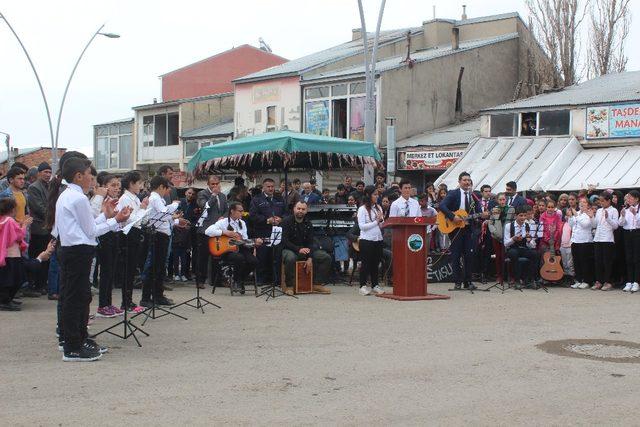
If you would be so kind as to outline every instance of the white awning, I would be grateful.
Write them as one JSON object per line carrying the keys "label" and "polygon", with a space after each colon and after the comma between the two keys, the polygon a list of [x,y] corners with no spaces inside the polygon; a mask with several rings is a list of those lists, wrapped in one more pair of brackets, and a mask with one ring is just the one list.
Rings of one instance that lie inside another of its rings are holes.
{"label": "white awning", "polygon": [[474,184],[474,189],[479,189],[482,185],[487,184],[497,189],[504,189],[507,182],[514,181],[518,184],[518,191],[529,190],[539,191],[546,189],[544,183],[557,180],[559,175],[567,168],[583,149],[575,137],[509,137],[507,138],[478,138],[472,141],[463,156],[436,181],[436,185],[443,182],[450,188],[455,188],[458,184],[458,175],[465,170],[470,174]]}

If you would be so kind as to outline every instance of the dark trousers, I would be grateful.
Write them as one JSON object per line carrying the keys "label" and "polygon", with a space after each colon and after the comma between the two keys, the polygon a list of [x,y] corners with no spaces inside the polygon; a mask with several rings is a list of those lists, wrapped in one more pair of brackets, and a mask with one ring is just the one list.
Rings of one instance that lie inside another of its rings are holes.
{"label": "dark trousers", "polygon": [[245,279],[249,273],[255,270],[258,263],[257,258],[253,255],[253,251],[251,249],[240,247],[238,252],[231,252],[221,255],[224,262],[232,265],[234,269],[234,280],[239,283]]}
{"label": "dark trousers", "polygon": [[5,266],[0,268],[0,303],[4,304],[8,304],[12,301],[24,282],[25,274],[24,257],[12,257],[10,258],[5,258]]}
{"label": "dark trousers", "polygon": [[99,270],[99,307],[107,307],[112,305],[112,294],[115,278],[117,256],[116,252],[117,246],[116,244],[117,234],[113,232],[108,232],[98,238],[99,243],[97,249]]}
{"label": "dark trousers", "polygon": [[612,273],[615,257],[615,242],[594,242],[594,252],[595,260],[594,264],[595,268],[595,280],[602,284],[611,283],[612,277]]}
{"label": "dark trousers", "polygon": [[574,277],[577,282],[583,282],[589,284],[593,283],[594,250],[593,243],[571,243],[571,250],[574,266],[575,273]]}
{"label": "dark trousers", "polygon": [[626,264],[627,276],[626,281],[631,283],[636,282],[640,283],[640,230],[624,230],[624,245]]}
{"label": "dark trousers", "polygon": [[89,308],[91,301],[91,295],[89,278],[92,261],[95,254],[95,247],[88,245],[77,245],[59,248],[61,295],[60,293],[62,303],[60,324],[65,343],[65,351],[79,351],[87,337],[87,326],[89,314]]}
{"label": "dark trousers", "polygon": [[150,301],[152,295],[154,299],[163,298],[163,282],[165,274],[165,266],[169,245],[170,236],[160,232],[147,235],[151,256],[151,265],[147,276],[143,283],[142,296],[142,301]]}
{"label": "dark trousers", "polygon": [[505,248],[502,242],[492,238],[493,250],[495,254],[495,264],[497,279],[498,282],[502,283],[503,279],[503,274],[505,254]]}
{"label": "dark trousers", "polygon": [[256,254],[258,261],[257,272],[256,270],[258,284],[265,284],[271,281],[276,284],[280,284],[280,268],[282,256],[282,244],[274,247],[263,245],[256,248]]}
{"label": "dark trousers", "polygon": [[365,286],[369,277],[370,279],[372,287],[378,286],[379,267],[383,254],[383,241],[371,241],[360,239],[359,243],[361,264],[359,277],[360,287]]}
{"label": "dark trousers", "polygon": [[477,237],[475,235],[473,241],[476,242],[475,254],[476,266],[475,271],[485,276],[485,277],[489,274],[491,258],[493,247],[491,235],[487,232],[483,234],[478,230]]}
{"label": "dark trousers", "polygon": [[216,274],[218,267],[217,261],[212,263],[212,273],[209,277],[209,261],[212,258],[208,247],[209,237],[201,233],[197,233],[197,237],[196,242],[197,242],[196,261],[195,279],[197,284],[204,284],[208,277],[211,286],[213,278],[219,276]]}
{"label": "dark trousers", "polygon": [[[450,234],[451,243],[450,248],[453,279],[456,284],[465,283],[470,283],[472,279],[472,269],[474,253],[474,247],[473,234],[470,226],[465,226],[467,227],[455,231]],[[462,270],[461,261],[464,263],[464,273]]]}
{"label": "dark trousers", "polygon": [[[532,280],[536,277],[539,266],[539,257],[537,252],[533,249],[523,246],[512,246],[507,251],[507,257],[509,258],[515,281],[526,280]],[[526,258],[528,261],[527,275],[523,274],[521,262],[519,262],[519,258]]]}
{"label": "dark trousers", "polygon": [[182,276],[186,276],[188,274],[188,270],[187,249],[183,247],[179,247],[173,246],[173,256],[172,254],[173,261],[173,271],[174,275]]}
{"label": "dark trousers", "polygon": [[119,266],[123,264],[124,271],[123,278],[124,298],[121,305],[121,308],[128,308],[132,303],[132,299],[134,280],[140,261],[140,257],[146,258],[146,254],[141,254],[140,249],[142,245],[143,234],[141,230],[135,227],[133,227],[127,235],[121,234],[121,247],[124,247],[123,251],[124,263],[120,263]]}
{"label": "dark trousers", "polygon": [[[46,250],[48,244],[51,239],[51,235],[41,235],[31,234],[28,251],[29,258],[34,259],[42,252]],[[47,289],[48,287],[47,283],[49,260],[41,263],[42,267],[31,273],[31,282],[36,289]]]}

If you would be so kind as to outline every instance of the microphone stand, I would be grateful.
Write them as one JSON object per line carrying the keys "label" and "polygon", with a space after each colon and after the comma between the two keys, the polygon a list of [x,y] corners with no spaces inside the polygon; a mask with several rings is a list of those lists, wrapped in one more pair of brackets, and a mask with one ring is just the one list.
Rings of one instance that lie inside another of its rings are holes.
{"label": "microphone stand", "polygon": [[271,238],[272,257],[272,261],[274,264],[274,270],[272,271],[273,281],[272,283],[264,286],[262,286],[260,293],[256,297],[266,296],[266,302],[270,299],[274,299],[281,296],[287,296],[298,300],[298,297],[294,295],[290,295],[284,292],[276,283],[276,276],[277,278],[276,269],[280,267],[275,264],[276,256],[276,245],[273,243],[278,240],[278,239],[283,232],[273,231]]}
{"label": "microphone stand", "polygon": [[[152,299],[151,297],[152,306],[144,311],[133,316],[132,319],[140,315],[145,315],[146,317],[141,325],[144,326],[149,319],[154,319],[170,315],[186,320],[187,318],[177,314],[157,305],[156,302],[157,288],[157,284],[155,279],[157,271],[156,270],[157,266],[156,266],[152,255],[151,260],[152,260],[150,272],[152,283]],[[155,242],[157,230],[156,225],[165,220],[166,215],[170,215],[173,213],[167,212],[155,218],[151,218],[146,225],[145,228],[146,233],[149,237],[149,246],[153,254],[157,249],[155,246]],[[157,311],[162,314],[156,314]]]}

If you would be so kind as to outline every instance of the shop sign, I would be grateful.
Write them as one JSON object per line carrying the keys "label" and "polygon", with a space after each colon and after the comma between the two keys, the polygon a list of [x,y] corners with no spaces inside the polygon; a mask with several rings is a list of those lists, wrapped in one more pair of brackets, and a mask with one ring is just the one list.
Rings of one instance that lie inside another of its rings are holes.
{"label": "shop sign", "polygon": [[625,138],[640,138],[640,104],[625,104],[620,105],[588,107],[586,111],[586,139],[592,139]]}
{"label": "shop sign", "polygon": [[450,150],[446,151],[425,151],[421,152],[403,151],[398,153],[398,170],[445,170],[454,163],[459,158],[463,155],[464,150]]}

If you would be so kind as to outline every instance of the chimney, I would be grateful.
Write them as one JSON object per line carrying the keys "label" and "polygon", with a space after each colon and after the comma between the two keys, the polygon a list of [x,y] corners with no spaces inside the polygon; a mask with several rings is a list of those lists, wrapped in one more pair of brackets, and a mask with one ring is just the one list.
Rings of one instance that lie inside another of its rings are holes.
{"label": "chimney", "polygon": [[362,28],[355,28],[353,29],[352,30],[352,41],[358,40],[362,38],[361,29]]}
{"label": "chimney", "polygon": [[157,102],[157,98],[154,97],[153,100],[153,104],[156,104]]}
{"label": "chimney", "polygon": [[466,5],[462,5],[463,11],[461,19],[464,20],[468,19],[467,18],[466,9]]}
{"label": "chimney", "polygon": [[451,33],[453,26],[453,22],[449,20],[439,19],[432,20],[423,22],[424,46],[426,48],[433,48],[441,46],[445,46],[450,43]]}
{"label": "chimney", "polygon": [[459,28],[457,27],[453,27],[451,33],[451,42],[452,50],[458,50],[459,48]]}

